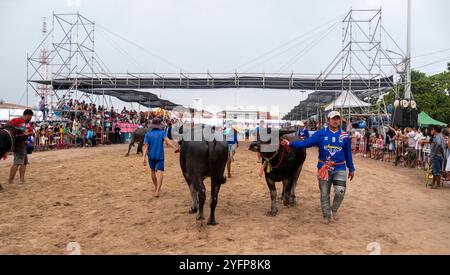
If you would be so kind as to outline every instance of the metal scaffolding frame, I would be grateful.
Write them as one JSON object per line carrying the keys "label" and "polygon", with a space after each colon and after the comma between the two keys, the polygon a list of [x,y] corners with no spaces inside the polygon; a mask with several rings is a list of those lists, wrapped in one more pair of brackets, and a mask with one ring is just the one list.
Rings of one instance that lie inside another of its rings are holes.
{"label": "metal scaffolding frame", "polygon": [[[53,114],[53,109],[56,105],[58,108],[63,100],[71,97],[74,93],[76,98],[80,99],[85,95],[92,103],[94,100],[93,95],[85,92],[78,94],[79,77],[94,76],[99,77],[97,71],[105,71],[101,61],[97,60],[94,48],[95,44],[95,23],[78,12],[76,13],[52,13],[52,19],[51,28],[45,35],[40,43],[31,54],[27,55],[27,104],[28,106],[29,88],[38,96],[43,96],[41,91],[45,89],[50,97],[50,110],[49,115]],[[70,79],[74,79],[71,86],[64,89],[54,89],[53,84],[53,79]],[[41,73],[44,67],[48,74]],[[50,49],[45,49],[50,42]]]}
{"label": "metal scaffolding frame", "polygon": [[[390,91],[380,82],[387,77],[393,76],[391,86],[395,91],[398,96],[398,87],[397,83],[405,78],[406,59],[406,55],[383,26],[382,21],[382,8],[378,9],[351,9],[342,20],[342,48],[332,61],[318,77],[319,83],[326,81],[333,74],[340,73],[342,81],[340,90],[336,90],[333,100],[338,97],[340,93],[346,93],[346,99],[350,92],[355,94],[361,99],[377,102],[375,111],[370,107],[350,108],[346,110],[339,110],[349,116],[359,113],[372,114],[380,117],[387,113],[386,106],[383,95],[385,92]],[[309,118],[312,115],[321,114],[321,109],[324,104],[329,102],[330,94],[322,96],[320,94],[312,93],[315,95],[295,107],[285,118],[296,120]],[[359,93],[360,87],[357,88],[352,84],[363,81],[369,87],[379,86],[370,93]],[[389,49],[381,42],[389,40],[394,47],[393,49]]]}

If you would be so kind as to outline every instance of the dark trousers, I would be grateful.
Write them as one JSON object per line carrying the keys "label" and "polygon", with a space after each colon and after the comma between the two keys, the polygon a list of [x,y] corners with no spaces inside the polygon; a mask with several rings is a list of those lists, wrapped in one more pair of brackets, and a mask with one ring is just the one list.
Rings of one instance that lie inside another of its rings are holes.
{"label": "dark trousers", "polygon": [[115,133],[114,136],[114,143],[119,144],[117,143],[122,143],[121,136],[121,134],[119,133]]}

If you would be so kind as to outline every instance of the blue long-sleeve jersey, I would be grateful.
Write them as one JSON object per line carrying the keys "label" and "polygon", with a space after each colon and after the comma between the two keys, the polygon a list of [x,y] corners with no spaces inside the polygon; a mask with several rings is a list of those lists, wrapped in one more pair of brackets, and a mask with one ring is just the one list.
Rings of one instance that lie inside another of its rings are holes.
{"label": "blue long-sleeve jersey", "polygon": [[[349,134],[340,130],[334,132],[329,129],[323,129],[316,132],[309,138],[305,140],[301,141],[295,141],[290,143],[290,147],[295,148],[307,148],[315,146],[318,146],[319,150],[319,160],[326,161],[329,156],[334,163],[343,163],[335,166],[334,167],[335,170],[344,170],[348,167],[350,173],[355,171],[354,165],[352,159],[351,146]],[[322,167],[324,163],[319,161],[317,167],[319,170]]]}
{"label": "blue long-sleeve jersey", "polygon": [[304,129],[299,129],[297,132],[297,136],[302,137],[305,139],[308,139],[310,136],[309,132],[307,128],[302,128]]}

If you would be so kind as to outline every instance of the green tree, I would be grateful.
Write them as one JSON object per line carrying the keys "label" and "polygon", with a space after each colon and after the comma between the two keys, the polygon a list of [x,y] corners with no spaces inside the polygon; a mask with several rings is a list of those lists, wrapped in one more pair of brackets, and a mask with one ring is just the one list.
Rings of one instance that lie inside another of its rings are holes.
{"label": "green tree", "polygon": [[[424,111],[437,120],[450,124],[450,96],[444,91],[450,91],[450,72],[445,72],[429,76],[422,72],[413,70],[411,76],[413,97],[417,104],[420,111]],[[385,98],[386,102],[392,102],[395,100],[394,89]],[[402,98],[404,93],[404,88],[402,84],[399,88],[400,99]]]}

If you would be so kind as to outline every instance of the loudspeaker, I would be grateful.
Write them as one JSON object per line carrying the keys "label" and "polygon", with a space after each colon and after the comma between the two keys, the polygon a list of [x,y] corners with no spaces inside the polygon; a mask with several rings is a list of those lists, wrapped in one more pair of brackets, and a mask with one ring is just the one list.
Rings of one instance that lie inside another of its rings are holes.
{"label": "loudspeaker", "polygon": [[411,120],[410,109],[408,108],[401,108],[402,116],[402,124],[401,122],[402,127],[409,127],[410,125],[410,118]]}
{"label": "loudspeaker", "polygon": [[416,109],[411,109],[410,116],[410,123],[411,127],[418,127],[418,110]]}
{"label": "loudspeaker", "polygon": [[401,106],[396,108],[395,107],[393,112],[392,119],[392,124],[395,128],[395,126],[402,127],[403,121],[403,114]]}

